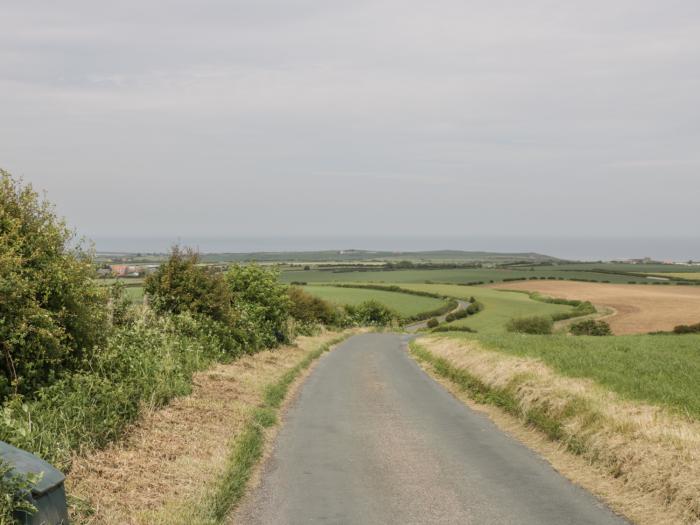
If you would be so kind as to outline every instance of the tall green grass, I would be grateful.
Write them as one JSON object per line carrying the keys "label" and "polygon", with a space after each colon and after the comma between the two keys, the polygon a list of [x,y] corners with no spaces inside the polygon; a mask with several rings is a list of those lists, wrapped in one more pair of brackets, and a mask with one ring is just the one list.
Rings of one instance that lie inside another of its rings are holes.
{"label": "tall green grass", "polygon": [[69,468],[72,455],[77,452],[103,446],[119,437],[126,426],[137,418],[144,406],[160,406],[176,396],[188,394],[191,390],[192,375],[215,361],[235,357],[213,325],[186,315],[174,317],[147,316],[132,326],[115,329],[104,347],[97,352],[82,372],[69,375],[37,391],[33,398],[13,397],[4,404],[0,421],[0,439],[35,453],[64,470]]}
{"label": "tall green grass", "polygon": [[479,341],[485,348],[516,356],[538,358],[564,376],[589,379],[627,399],[645,402],[668,408],[700,420],[700,335],[674,335],[664,336],[638,335],[607,337],[552,335],[545,336],[498,333],[472,335],[459,333],[447,335],[456,338]]}

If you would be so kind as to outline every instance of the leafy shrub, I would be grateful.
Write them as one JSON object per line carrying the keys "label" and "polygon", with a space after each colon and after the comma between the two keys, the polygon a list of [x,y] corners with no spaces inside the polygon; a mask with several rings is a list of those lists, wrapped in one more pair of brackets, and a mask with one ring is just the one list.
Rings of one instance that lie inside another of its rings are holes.
{"label": "leafy shrub", "polygon": [[[22,475],[13,470],[13,466],[0,459],[0,525],[11,525],[19,522],[18,517],[28,517],[35,513],[37,509],[27,498],[26,496],[34,485],[39,481],[40,476],[34,475]],[[24,519],[20,522],[24,523]]]}
{"label": "leafy shrub", "polygon": [[473,315],[479,312],[483,309],[483,304],[479,302],[475,301],[474,300],[466,309],[468,315]]}
{"label": "leafy shrub", "polygon": [[183,249],[175,245],[168,260],[159,267],[156,272],[148,276],[145,281],[144,289],[152,308],[159,314],[180,314],[184,313],[201,314],[220,322],[233,323],[232,294],[222,274],[213,271],[205,266],[201,265],[198,253],[190,249]]}
{"label": "leafy shrub", "polygon": [[279,271],[255,264],[232,265],[226,273],[226,279],[233,301],[233,305],[238,321],[247,323],[246,327],[249,332],[255,335],[254,347],[258,348],[263,347],[273,347],[290,340],[290,335],[287,328],[291,300],[287,292],[287,287],[279,282]]}
{"label": "leafy shrub", "polygon": [[436,327],[431,330],[432,333],[449,332],[461,332],[476,333],[476,330],[470,328],[466,326],[460,326],[442,325],[437,327]]}
{"label": "leafy shrub", "polygon": [[427,327],[433,329],[431,328],[435,328],[440,324],[437,318],[432,318],[427,321]]}
{"label": "leafy shrub", "polygon": [[328,302],[320,298],[306,292],[303,289],[296,286],[291,286],[288,290],[290,302],[290,314],[293,319],[299,323],[303,331],[309,331],[316,325],[322,324],[327,326],[337,324],[341,317],[335,307]]}
{"label": "leafy shrub", "polygon": [[457,300],[451,299],[446,303],[442,306],[433,310],[419,313],[413,316],[405,317],[402,320],[405,322],[420,321],[436,316],[440,316],[457,308],[458,304]]}
{"label": "leafy shrub", "polygon": [[674,328],[673,332],[677,334],[681,334],[700,333],[700,323],[690,325],[679,325]]}
{"label": "leafy shrub", "polygon": [[612,335],[611,329],[608,323],[604,321],[588,319],[590,320],[585,320],[575,323],[570,326],[570,332],[574,335],[606,336]]}
{"label": "leafy shrub", "polygon": [[384,305],[375,300],[368,300],[356,306],[348,305],[346,308],[348,314],[354,323],[361,326],[387,326],[391,324],[400,316]]}
{"label": "leafy shrub", "polygon": [[573,309],[572,311],[552,314],[553,321],[557,321],[569,319],[593,314],[597,312],[597,310],[593,304],[587,301],[583,302],[573,301],[578,303]]}
{"label": "leafy shrub", "polygon": [[470,314],[468,307],[467,307],[447,315],[445,321],[450,322],[468,317]]}
{"label": "leafy shrub", "polygon": [[83,359],[89,356],[95,346],[102,344],[109,330],[106,290],[97,286],[93,279],[94,268],[91,255],[76,239],[63,220],[57,217],[52,206],[39,198],[32,187],[15,180],[5,171],[0,170],[0,298],[0,370],[0,396],[4,397],[13,392],[29,393],[40,386],[50,384],[64,373],[81,368]]}
{"label": "leafy shrub", "polygon": [[0,439],[33,452],[63,469],[68,467],[73,451],[100,447],[120,436],[126,426],[138,417],[144,405],[148,407],[160,406],[175,396],[184,395],[190,392],[193,373],[224,357],[226,353],[221,335],[229,332],[215,330],[217,322],[203,316],[198,319],[189,314],[169,317],[147,315],[132,326],[115,330],[100,350],[92,355],[87,370],[67,376],[36,392],[33,400],[15,396],[5,403],[0,420]]}
{"label": "leafy shrub", "polygon": [[509,321],[506,326],[507,330],[510,332],[529,334],[537,334],[546,335],[552,333],[553,325],[552,319],[548,317],[538,316],[534,316],[532,317],[528,317],[514,318]]}

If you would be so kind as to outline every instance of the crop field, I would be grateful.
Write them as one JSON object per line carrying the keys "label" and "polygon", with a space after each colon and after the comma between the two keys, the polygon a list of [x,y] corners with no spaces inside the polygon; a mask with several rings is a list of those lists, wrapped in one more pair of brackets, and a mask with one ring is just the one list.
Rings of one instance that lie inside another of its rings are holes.
{"label": "crop field", "polygon": [[378,290],[324,286],[305,286],[304,289],[309,293],[330,302],[340,305],[356,305],[368,300],[376,300],[396,312],[403,317],[407,317],[437,309],[447,303],[437,298],[425,297],[408,294]]}
{"label": "crop field", "polygon": [[658,263],[642,264],[620,263],[569,263],[561,266],[570,270],[601,270],[607,272],[621,272],[642,273],[646,274],[683,272],[700,273],[700,266],[696,265],[676,264],[662,264]]}
{"label": "crop field", "polygon": [[534,291],[552,297],[590,301],[595,304],[609,307],[616,311],[607,320],[616,334],[646,333],[656,331],[668,331],[681,324],[694,324],[700,322],[700,288],[693,286],[643,286],[551,281],[529,281],[494,285],[501,289],[528,291]]}
{"label": "crop field", "polygon": [[[671,272],[663,273],[663,276],[680,278],[681,279],[697,280],[700,281],[700,271],[696,272]],[[648,274],[651,276],[658,275],[656,274]]]}
{"label": "crop field", "polygon": [[456,326],[467,326],[481,333],[498,332],[505,332],[505,325],[512,317],[537,316],[549,316],[553,314],[570,312],[572,308],[568,306],[544,303],[530,299],[526,294],[514,292],[503,292],[489,288],[452,285],[412,284],[401,286],[408,289],[431,292],[462,299],[467,299],[472,296],[484,305],[484,310],[473,316],[455,321],[451,325]]}
{"label": "crop field", "polygon": [[684,414],[700,419],[700,344],[700,335],[667,336],[643,335],[632,335],[609,337],[572,337],[564,335],[540,336],[523,336],[509,333],[493,334],[460,334],[448,336],[470,340],[478,340],[485,348],[517,356],[537,358],[565,376],[591,379],[625,398],[667,407]]}
{"label": "crop field", "polygon": [[316,283],[341,282],[409,283],[452,283],[457,284],[502,282],[506,279],[528,279],[535,278],[577,279],[603,281],[618,283],[637,282],[635,283],[653,282],[649,278],[636,276],[607,274],[581,270],[569,270],[562,266],[547,266],[528,269],[467,268],[445,269],[370,270],[359,270],[347,271],[310,269],[306,270],[297,269],[282,271],[281,280],[287,283],[293,282]]}

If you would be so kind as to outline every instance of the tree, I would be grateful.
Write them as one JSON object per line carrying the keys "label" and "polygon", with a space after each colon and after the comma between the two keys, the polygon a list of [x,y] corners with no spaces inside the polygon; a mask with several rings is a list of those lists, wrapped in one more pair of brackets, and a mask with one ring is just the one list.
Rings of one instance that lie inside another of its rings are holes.
{"label": "tree", "polygon": [[258,336],[258,342],[261,346],[270,347],[288,341],[289,337],[287,325],[291,304],[290,298],[287,292],[287,287],[279,282],[279,272],[274,269],[268,269],[257,264],[237,265],[231,265],[225,276],[233,299],[233,307],[242,319],[249,322]]}
{"label": "tree", "polygon": [[93,349],[104,341],[109,327],[108,299],[106,290],[99,288],[93,279],[95,270],[92,254],[56,214],[51,204],[40,198],[30,185],[26,185],[0,169],[0,364],[4,377],[0,379],[0,396],[14,392],[29,392],[41,385],[50,383],[65,370],[76,369]]}
{"label": "tree", "polygon": [[168,260],[153,273],[146,278],[144,288],[153,309],[159,314],[180,314],[186,312],[203,315],[219,322],[229,323],[233,321],[231,304],[232,295],[222,273],[218,273],[200,264],[198,253],[191,249],[184,249],[174,245]]}

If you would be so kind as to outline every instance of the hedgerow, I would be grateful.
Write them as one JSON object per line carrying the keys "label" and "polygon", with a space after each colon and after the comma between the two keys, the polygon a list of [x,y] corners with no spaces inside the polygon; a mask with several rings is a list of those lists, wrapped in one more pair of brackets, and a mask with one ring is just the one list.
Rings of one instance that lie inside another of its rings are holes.
{"label": "hedgerow", "polygon": [[542,316],[534,316],[532,317],[526,317],[514,318],[509,321],[506,326],[507,331],[512,332],[528,334],[533,334],[546,335],[552,333],[553,326],[553,322],[551,318]]}

